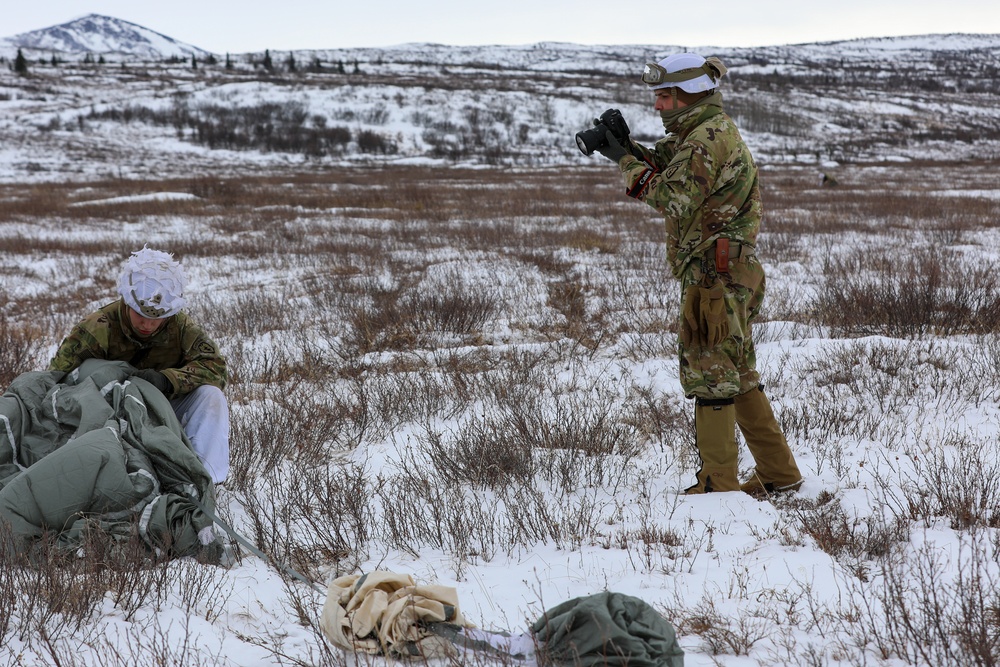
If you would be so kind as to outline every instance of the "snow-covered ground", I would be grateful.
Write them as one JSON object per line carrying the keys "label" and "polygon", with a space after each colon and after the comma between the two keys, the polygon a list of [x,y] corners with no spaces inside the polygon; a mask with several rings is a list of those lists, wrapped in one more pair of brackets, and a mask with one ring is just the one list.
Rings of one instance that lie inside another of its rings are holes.
{"label": "snow-covered ground", "polygon": [[[417,44],[381,49],[339,49],[272,53],[270,71],[262,66],[264,54],[241,54],[213,63],[151,62],[110,55],[105,65],[83,64],[81,55],[31,51],[28,77],[0,70],[0,181],[21,182],[93,178],[138,178],[295,168],[339,168],[369,164],[509,165],[513,166],[584,165],[572,137],[608,107],[620,108],[637,139],[650,143],[664,133],[648,92],[637,80],[643,63],[679,48],[665,45],[589,47],[569,44],[545,43],[523,47],[451,47]],[[1000,58],[1000,36],[934,35],[921,37],[713,51],[731,67],[723,90],[726,103],[760,162],[821,164],[840,161],[996,159],[1000,134],[996,65]],[[293,148],[232,143],[224,135],[227,130],[241,136],[326,135],[327,144]]]}
{"label": "snow-covered ground", "polygon": [[[506,72],[473,64],[486,56],[417,46],[378,54],[329,52],[325,65],[357,56],[371,80],[358,86],[345,76],[124,67],[67,75],[65,68],[42,69],[28,80],[0,73],[0,245],[0,317],[8,340],[33,348],[40,368],[73,321],[112,298],[112,281],[123,255],[146,244],[176,253],[189,272],[191,312],[219,341],[232,369],[233,476],[218,493],[221,515],[272,557],[323,583],[341,574],[386,569],[456,588],[464,615],[485,629],[522,633],[546,608],[602,589],[628,593],[651,603],[677,628],[688,666],[986,664],[999,658],[1000,497],[998,293],[991,280],[998,267],[996,133],[951,148],[942,138],[902,135],[858,148],[860,163],[845,162],[838,141],[807,151],[814,127],[836,136],[852,134],[845,119],[923,113],[997,123],[996,91],[974,112],[952,101],[923,110],[913,91],[883,100],[872,91],[832,98],[815,89],[788,97],[812,123],[789,134],[746,132],[760,160],[767,211],[759,250],[768,273],[769,301],[755,334],[766,387],[807,480],[799,495],[767,503],[739,494],[679,497],[696,469],[689,402],[680,394],[674,346],[677,289],[665,268],[657,214],[625,198],[612,166],[576,153],[571,135],[606,106],[621,106],[639,138],[661,132],[632,78],[596,90],[577,57],[568,66],[556,56],[580,47],[544,45],[516,56],[538,80],[499,89]],[[325,596],[246,552],[229,570],[180,559],[114,586],[84,609],[28,604],[53,597],[30,586],[31,570],[6,568],[0,581],[25,593],[0,599],[0,665],[334,665],[382,663],[332,652],[315,623]],[[342,153],[311,157],[278,151],[212,150],[173,128],[101,115],[102,111],[214,104],[257,107],[291,100],[353,133]],[[471,137],[478,126],[512,154],[429,156],[428,130]],[[856,52],[916,61],[925,45],[866,40]],[[630,71],[640,49],[617,57],[593,55],[600,82]],[[365,153],[355,145],[361,129],[392,139],[396,153]],[[735,68],[733,93],[753,126],[754,99]],[[820,171],[837,175],[838,187],[819,187]],[[995,61],[996,39],[973,45]],[[831,55],[816,45],[786,50]],[[419,112],[452,120],[436,126]],[[949,158],[975,157],[974,169]]]}

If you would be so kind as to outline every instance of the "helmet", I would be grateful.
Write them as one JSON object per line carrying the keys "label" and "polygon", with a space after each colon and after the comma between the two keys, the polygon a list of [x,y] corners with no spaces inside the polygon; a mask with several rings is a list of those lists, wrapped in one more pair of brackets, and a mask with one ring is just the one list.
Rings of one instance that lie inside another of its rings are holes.
{"label": "helmet", "polygon": [[179,263],[173,260],[172,255],[160,251],[149,249],[144,246],[142,250],[133,253],[124,263],[118,283],[118,291],[126,305],[144,317],[152,319],[163,319],[179,313],[186,304],[182,296],[186,283],[186,279]]}
{"label": "helmet", "polygon": [[697,93],[716,89],[719,80],[728,70],[717,57],[706,58],[693,53],[681,53],[668,56],[657,63],[647,63],[641,79],[654,90],[672,87],[676,87],[688,93]]}

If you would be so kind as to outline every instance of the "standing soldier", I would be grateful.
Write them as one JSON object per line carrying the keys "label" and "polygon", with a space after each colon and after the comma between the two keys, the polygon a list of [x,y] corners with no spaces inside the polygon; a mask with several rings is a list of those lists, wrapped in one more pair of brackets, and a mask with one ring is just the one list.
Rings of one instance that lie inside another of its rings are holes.
{"label": "standing soldier", "polygon": [[227,382],[227,366],[215,342],[181,310],[186,305],[182,294],[187,282],[181,267],[168,253],[144,248],[130,256],[125,262],[118,283],[119,299],[99,309],[77,324],[61,344],[49,365],[50,370],[69,372],[90,358],[127,362],[138,369],[137,376],[151,383],[167,397],[194,450],[216,484],[225,481],[229,468],[229,409],[223,390]]}
{"label": "standing soldier", "polygon": [[[679,330],[680,381],[686,396],[695,398],[696,443],[702,464],[687,494],[741,490],[756,496],[798,489],[803,479],[760,383],[750,325],[759,313],[765,292],[765,276],[755,250],[762,212],[757,167],[733,120],[723,112],[718,82],[727,70],[720,60],[683,52],[646,66],[641,80],[651,88],[667,135],[650,149],[629,140],[627,126],[623,132],[607,130],[595,149],[618,165],[625,180],[626,194],[655,208],[665,219],[668,261],[673,274],[681,283]],[[738,423],[756,464],[753,476],[740,485],[735,427]]]}

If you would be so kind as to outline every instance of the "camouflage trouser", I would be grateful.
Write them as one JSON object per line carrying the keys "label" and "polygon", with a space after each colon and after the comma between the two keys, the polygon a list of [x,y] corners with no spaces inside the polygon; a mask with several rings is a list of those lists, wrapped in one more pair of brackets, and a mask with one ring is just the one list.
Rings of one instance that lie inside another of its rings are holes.
{"label": "camouflage trouser", "polygon": [[[707,399],[724,399],[743,394],[759,385],[754,346],[751,333],[751,324],[758,314],[764,297],[765,287],[764,271],[756,257],[752,255],[731,263],[729,274],[718,274],[713,265],[695,259],[680,280],[682,289],[678,349],[680,368],[680,381],[686,396]],[[684,333],[684,319],[692,284],[708,289],[720,283],[723,287],[726,315],[729,333],[719,344],[708,348]]]}

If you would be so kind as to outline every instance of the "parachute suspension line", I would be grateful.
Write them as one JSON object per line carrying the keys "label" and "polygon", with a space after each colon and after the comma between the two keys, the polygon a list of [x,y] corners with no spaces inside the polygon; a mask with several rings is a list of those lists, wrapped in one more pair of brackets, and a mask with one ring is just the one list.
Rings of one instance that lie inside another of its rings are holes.
{"label": "parachute suspension line", "polygon": [[328,593],[315,582],[305,576],[287,564],[280,562],[276,559],[267,555],[249,540],[238,533],[227,523],[204,506],[198,499],[191,497],[191,501],[234,540],[255,555],[265,561],[269,562],[281,571],[301,582],[306,584],[318,592],[324,595]]}

